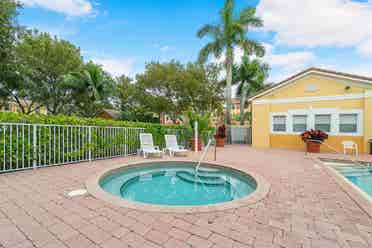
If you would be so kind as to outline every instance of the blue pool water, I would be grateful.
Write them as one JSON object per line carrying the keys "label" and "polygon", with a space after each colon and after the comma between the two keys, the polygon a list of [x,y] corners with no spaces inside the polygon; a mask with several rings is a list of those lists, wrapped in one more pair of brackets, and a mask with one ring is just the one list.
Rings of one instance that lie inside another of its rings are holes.
{"label": "blue pool water", "polygon": [[339,172],[355,185],[372,197],[372,168],[370,165],[369,167],[365,166],[355,166],[351,165],[349,166],[345,165],[343,166],[336,166],[335,169]]}
{"label": "blue pool water", "polygon": [[257,186],[256,181],[248,175],[225,169],[209,168],[203,165],[195,176],[195,165],[191,163],[173,164],[172,165],[166,164],[145,165],[141,167],[129,168],[104,178],[100,182],[101,187],[107,192],[119,197],[132,201],[158,205],[181,206],[189,206],[213,204],[226,202],[241,198],[254,192]]}

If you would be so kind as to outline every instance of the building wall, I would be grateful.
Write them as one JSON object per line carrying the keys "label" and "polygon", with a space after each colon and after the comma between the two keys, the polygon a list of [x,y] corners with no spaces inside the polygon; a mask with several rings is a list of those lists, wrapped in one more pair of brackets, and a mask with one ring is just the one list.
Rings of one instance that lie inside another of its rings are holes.
{"label": "building wall", "polygon": [[366,152],[370,152],[370,146],[368,142],[368,141],[372,139],[372,90],[366,92],[366,97],[364,100],[365,112],[364,125],[365,129],[364,140],[365,150]]}
{"label": "building wall", "polygon": [[[339,115],[336,113],[347,113],[351,111],[359,112],[358,116],[359,120],[362,124],[360,129],[361,133],[350,135],[344,135],[335,132],[330,134],[330,138],[325,142],[330,146],[340,151],[342,150],[342,141],[351,140],[358,144],[360,150],[365,152],[368,151],[367,141],[372,138],[372,97],[365,97],[367,91],[372,91],[364,84],[314,74],[310,74],[298,80],[290,85],[286,86],[260,98],[254,100],[252,113],[253,146],[258,147],[264,147],[283,148],[300,150],[304,150],[305,146],[298,133],[275,133],[271,131],[272,113],[282,113],[290,116],[294,113],[304,113],[310,116],[323,113],[332,113],[332,122],[339,121],[333,117]],[[323,151],[330,151],[327,146],[322,146]],[[333,98],[332,100],[324,98],[328,96]],[[308,120],[311,124],[313,120]]]}
{"label": "building wall", "polygon": [[[18,104],[14,102],[7,102],[8,106],[4,106],[0,108],[0,111],[5,112],[22,113],[22,112],[19,108]],[[47,108],[43,107],[41,107],[40,109],[39,107],[38,113],[43,114],[47,114]]]}

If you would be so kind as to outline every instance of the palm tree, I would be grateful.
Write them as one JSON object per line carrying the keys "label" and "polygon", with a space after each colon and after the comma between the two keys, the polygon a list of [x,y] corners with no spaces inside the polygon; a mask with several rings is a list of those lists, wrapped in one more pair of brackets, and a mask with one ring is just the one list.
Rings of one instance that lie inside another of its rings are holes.
{"label": "palm tree", "polygon": [[247,32],[249,27],[260,27],[264,25],[261,19],[255,16],[256,12],[256,8],[249,7],[244,9],[237,15],[234,14],[235,11],[234,0],[225,0],[224,8],[220,12],[221,18],[221,22],[217,25],[211,24],[206,25],[198,31],[197,36],[201,38],[208,36],[213,40],[205,45],[201,50],[199,54],[199,63],[205,63],[212,53],[216,58],[220,58],[224,53],[225,59],[224,63],[226,71],[226,120],[227,124],[231,124],[231,110],[232,102],[231,95],[232,73],[232,69],[234,62],[234,48],[241,48],[245,54],[254,54],[260,57],[263,56],[265,51],[263,45],[253,40],[247,39]]}
{"label": "palm tree", "polygon": [[233,84],[238,84],[237,94],[240,98],[240,124],[244,126],[244,113],[246,101],[247,97],[252,94],[264,88],[264,80],[268,77],[269,65],[258,60],[259,59],[250,60],[249,56],[243,56],[241,66],[234,66],[233,71]]}
{"label": "palm tree", "polygon": [[80,114],[87,117],[95,117],[98,113],[105,106],[109,105],[108,101],[108,97],[112,89],[113,83],[111,77],[105,73],[101,67],[93,62],[88,62],[90,63],[85,64],[83,70],[77,73],[70,74],[66,81],[68,86],[71,90],[74,103],[75,107]]}

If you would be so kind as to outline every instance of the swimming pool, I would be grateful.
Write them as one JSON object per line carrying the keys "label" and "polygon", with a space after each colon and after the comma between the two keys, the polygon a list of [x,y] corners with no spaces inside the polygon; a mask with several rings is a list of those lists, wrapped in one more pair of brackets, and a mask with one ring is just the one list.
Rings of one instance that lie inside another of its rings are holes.
{"label": "swimming pool", "polygon": [[372,167],[370,166],[360,166],[349,164],[343,164],[339,163],[341,164],[333,165],[333,168],[337,171],[352,183],[369,195],[371,198],[372,196]]}
{"label": "swimming pool", "polygon": [[195,163],[187,162],[180,162],[166,163],[158,162],[139,166],[124,168],[107,174],[100,178],[99,183],[100,187],[106,192],[112,195],[126,200],[132,202],[137,202],[147,204],[169,206],[195,206],[215,204],[233,201],[247,196],[255,192],[257,185],[256,180],[248,174],[227,168],[212,166],[205,164],[201,166],[196,174]]}
{"label": "swimming pool", "polygon": [[116,164],[103,168],[98,172],[88,178],[85,183],[88,193],[94,197],[116,207],[130,208],[141,211],[171,213],[203,213],[229,210],[258,203],[268,195],[271,185],[265,178],[258,174],[248,170],[249,166],[245,167],[236,167],[227,163],[221,163],[207,162],[203,163],[197,175],[194,174],[196,162],[185,160],[147,160],[145,161],[131,161],[127,164]]}

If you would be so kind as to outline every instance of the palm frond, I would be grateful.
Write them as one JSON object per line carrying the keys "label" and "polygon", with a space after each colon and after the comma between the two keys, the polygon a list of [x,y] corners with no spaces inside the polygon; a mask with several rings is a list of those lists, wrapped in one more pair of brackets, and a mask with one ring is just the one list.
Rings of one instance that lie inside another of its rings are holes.
{"label": "palm frond", "polygon": [[207,35],[208,35],[215,38],[221,36],[221,32],[219,26],[215,25],[208,24],[204,26],[197,32],[197,36],[198,38],[202,38]]}
{"label": "palm frond", "polygon": [[250,26],[251,27],[261,27],[263,26],[263,22],[262,19],[256,16],[256,9],[251,7],[245,9],[240,12],[239,23],[246,27]]}
{"label": "palm frond", "polygon": [[199,53],[198,62],[202,64],[203,64],[208,60],[209,56],[213,54],[216,58],[219,58],[221,56],[223,49],[223,48],[219,40],[215,40],[215,41],[209,43],[202,48]]}
{"label": "palm frond", "polygon": [[259,57],[263,57],[265,54],[265,47],[260,43],[256,41],[244,38],[239,41],[240,45],[247,54],[253,55],[253,54]]}

